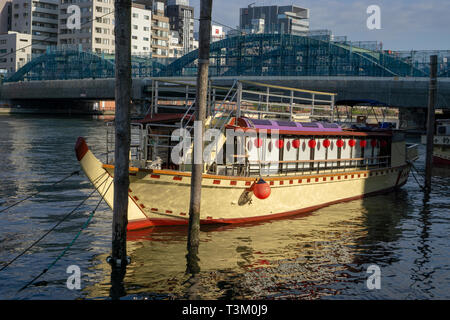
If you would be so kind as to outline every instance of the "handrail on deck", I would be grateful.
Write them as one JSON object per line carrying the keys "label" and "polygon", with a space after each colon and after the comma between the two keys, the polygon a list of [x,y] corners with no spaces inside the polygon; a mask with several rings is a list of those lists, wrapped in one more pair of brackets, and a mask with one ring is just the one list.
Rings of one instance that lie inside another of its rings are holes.
{"label": "handrail on deck", "polygon": [[284,90],[300,92],[316,94],[323,95],[336,96],[337,94],[338,93],[323,92],[319,91],[315,91],[303,89],[294,88],[290,87],[274,85],[270,84],[261,83],[248,80],[239,80],[239,82],[245,83],[258,86],[265,87],[280,89]]}
{"label": "handrail on deck", "polygon": [[270,161],[248,160],[248,162],[255,163],[260,164],[258,163],[264,164],[279,163],[283,164],[284,163],[310,163],[329,162],[333,162],[354,161],[370,160],[379,159],[387,159],[391,157],[392,156],[380,156],[378,157],[373,157],[355,158],[351,158],[331,159],[327,159],[305,160],[290,160]]}

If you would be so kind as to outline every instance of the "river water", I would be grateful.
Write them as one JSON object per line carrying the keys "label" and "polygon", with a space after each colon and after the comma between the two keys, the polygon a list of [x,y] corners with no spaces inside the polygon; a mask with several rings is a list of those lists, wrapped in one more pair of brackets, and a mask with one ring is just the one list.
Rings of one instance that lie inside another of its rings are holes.
{"label": "river water", "polygon": [[[199,254],[201,271],[195,285],[195,292],[201,299],[450,299],[450,203],[449,194],[450,168],[434,168],[433,189],[427,202],[412,175],[406,185],[396,192],[335,205],[293,218],[236,226],[202,228]],[[48,186],[80,168],[74,153],[74,145],[78,136],[86,137],[90,148],[104,160],[106,125],[103,119],[31,116],[0,116],[0,210],[36,192],[40,194],[0,214],[0,268],[28,247],[82,201],[93,189],[84,174],[76,175],[53,187]],[[95,194],[71,216],[39,243],[0,273],[0,299],[109,299],[111,285],[111,270],[105,259],[110,254],[112,211],[102,202],[89,225],[65,254],[41,277],[32,285],[19,292],[21,288],[44,270],[55,260],[78,233],[99,201],[99,196]],[[192,297],[191,284],[185,274],[187,229],[183,227],[163,227],[129,233],[127,246],[132,262],[128,267],[124,280],[124,299],[180,299]],[[67,286],[67,267],[77,265],[81,273],[80,289],[70,290]],[[367,270],[373,265],[380,270],[380,287],[369,289],[367,280],[373,274]],[[415,164],[421,173],[424,169],[424,147],[420,146],[421,157]]]}

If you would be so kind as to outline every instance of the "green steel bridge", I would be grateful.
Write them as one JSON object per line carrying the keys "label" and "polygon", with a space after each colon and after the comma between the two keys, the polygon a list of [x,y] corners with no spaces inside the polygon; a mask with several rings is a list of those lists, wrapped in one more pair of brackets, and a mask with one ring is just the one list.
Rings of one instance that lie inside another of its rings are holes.
{"label": "green steel bridge", "polygon": [[[258,77],[319,76],[407,77],[429,77],[428,55],[424,52],[411,52],[411,54],[402,54],[369,50],[352,46],[346,43],[329,42],[306,37],[283,34],[252,34],[241,36],[229,37],[211,44],[209,74],[213,77],[238,77],[247,76]],[[92,53],[70,48],[56,48],[48,48],[46,53],[34,58],[15,73],[5,79],[5,82],[114,78],[114,55]],[[132,78],[167,77],[191,77],[196,75],[198,52],[195,50],[177,59],[155,59],[148,55],[140,55],[132,56]],[[438,77],[450,77],[450,50],[437,52],[439,58]]]}

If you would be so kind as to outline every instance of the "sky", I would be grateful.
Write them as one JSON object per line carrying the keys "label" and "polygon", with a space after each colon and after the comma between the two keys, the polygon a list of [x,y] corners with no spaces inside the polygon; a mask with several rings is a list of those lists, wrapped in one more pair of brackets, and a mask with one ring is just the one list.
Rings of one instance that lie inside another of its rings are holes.
{"label": "sky", "polygon": [[[239,25],[239,8],[246,7],[253,2],[255,6],[266,5],[288,5],[292,4],[310,9],[310,30],[329,29],[337,36],[346,35],[349,41],[382,41],[383,49],[398,50],[450,50],[450,0],[293,0],[289,1],[261,0],[213,0],[213,10],[212,19],[223,24],[234,28]],[[368,30],[366,22],[370,15],[366,12],[369,5],[376,5],[380,6],[381,30]],[[200,0],[190,0],[190,5],[195,8],[195,17],[199,18],[200,8]],[[230,28],[225,28],[226,32]]]}

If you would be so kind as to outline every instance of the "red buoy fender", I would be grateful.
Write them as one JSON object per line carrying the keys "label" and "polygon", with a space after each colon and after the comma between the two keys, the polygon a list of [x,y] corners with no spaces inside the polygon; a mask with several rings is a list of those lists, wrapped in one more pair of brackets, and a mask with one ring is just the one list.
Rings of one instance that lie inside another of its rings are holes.
{"label": "red buoy fender", "polygon": [[252,185],[251,189],[256,197],[261,200],[265,199],[269,197],[271,193],[271,189],[268,183],[266,182],[261,178],[258,181]]}

